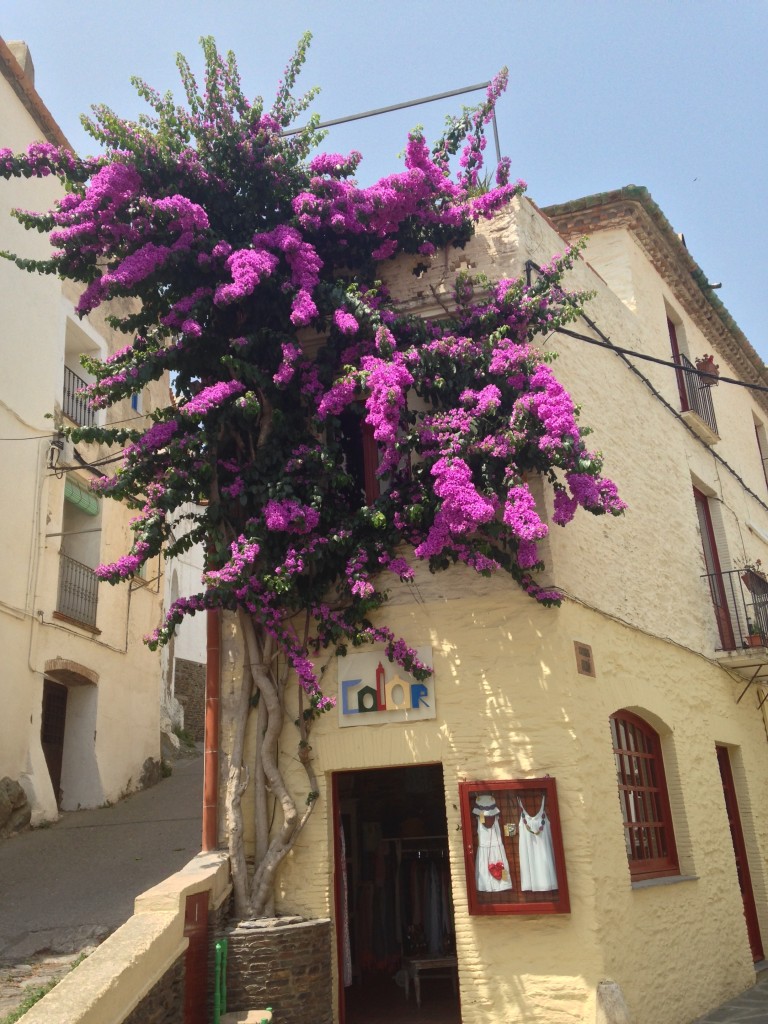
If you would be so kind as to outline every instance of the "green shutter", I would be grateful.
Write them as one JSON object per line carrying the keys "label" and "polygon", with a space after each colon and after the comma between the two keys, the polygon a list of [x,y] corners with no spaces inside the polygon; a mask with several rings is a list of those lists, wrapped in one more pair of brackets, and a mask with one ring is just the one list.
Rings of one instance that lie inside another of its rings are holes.
{"label": "green shutter", "polygon": [[65,482],[65,499],[75,505],[82,511],[89,515],[94,516],[98,515],[99,509],[99,502],[95,495],[85,489],[68,476]]}

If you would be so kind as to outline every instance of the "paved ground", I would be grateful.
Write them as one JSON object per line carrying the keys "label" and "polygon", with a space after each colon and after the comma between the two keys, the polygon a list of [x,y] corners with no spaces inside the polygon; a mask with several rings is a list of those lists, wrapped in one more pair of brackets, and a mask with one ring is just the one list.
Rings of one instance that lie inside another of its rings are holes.
{"label": "paved ground", "polygon": [[61,976],[82,952],[86,953],[131,916],[135,897],[185,865],[200,850],[203,758],[199,755],[174,762],[173,774],[152,788],[133,795],[111,807],[67,813],[54,825],[26,831],[0,844],[0,1019],[22,1000],[25,989],[38,987],[52,978]]}
{"label": "paved ground", "polygon": [[768,1024],[768,970],[761,970],[758,982],[754,987],[705,1016],[698,1019],[694,1024]]}

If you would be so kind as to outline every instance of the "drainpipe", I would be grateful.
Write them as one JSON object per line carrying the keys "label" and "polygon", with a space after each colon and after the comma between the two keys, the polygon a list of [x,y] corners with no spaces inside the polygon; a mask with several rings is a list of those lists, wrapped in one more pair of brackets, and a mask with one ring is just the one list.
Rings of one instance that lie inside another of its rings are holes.
{"label": "drainpipe", "polygon": [[220,613],[218,609],[209,608],[206,613],[207,641],[206,686],[204,741],[204,774],[202,828],[202,851],[206,852],[218,849],[218,772],[219,750],[220,686]]}

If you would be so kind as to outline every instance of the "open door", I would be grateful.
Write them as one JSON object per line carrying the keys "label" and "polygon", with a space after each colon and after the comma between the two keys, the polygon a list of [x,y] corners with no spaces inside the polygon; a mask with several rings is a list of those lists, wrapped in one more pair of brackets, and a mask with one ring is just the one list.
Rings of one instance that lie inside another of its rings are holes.
{"label": "open door", "polygon": [[735,650],[734,633],[729,610],[712,521],[708,498],[694,486],[694,494],[699,522],[706,570],[722,648],[724,650]]}
{"label": "open door", "polygon": [[383,1020],[404,1023],[437,1019],[443,1024],[461,1024],[457,963],[443,775],[440,763],[334,773],[333,782],[334,814],[336,943],[339,985],[339,1024],[379,1024]]}
{"label": "open door", "polygon": [[44,679],[41,730],[41,744],[48,769],[57,805],[60,808],[62,797],[61,784],[68,691],[66,686],[48,679]]}
{"label": "open door", "polygon": [[738,805],[729,753],[727,747],[717,746],[716,750],[723,787],[726,808],[733,846],[739,883],[743,901],[744,913],[752,955],[755,962],[761,961],[764,957],[758,919]]}

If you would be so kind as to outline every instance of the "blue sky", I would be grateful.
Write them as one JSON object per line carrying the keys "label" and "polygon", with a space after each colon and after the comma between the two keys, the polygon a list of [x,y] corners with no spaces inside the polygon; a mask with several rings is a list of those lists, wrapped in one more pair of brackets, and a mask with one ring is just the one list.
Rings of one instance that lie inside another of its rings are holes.
{"label": "blue sky", "polygon": [[[77,118],[95,102],[105,102],[122,115],[134,117],[143,108],[128,80],[138,74],[158,89],[180,91],[173,57],[181,50],[200,68],[198,37],[211,33],[221,48],[236,50],[247,92],[270,98],[300,34],[309,29],[314,37],[302,84],[323,87],[314,109],[328,119],[486,81],[504,64],[510,68],[510,85],[497,110],[501,149],[512,158],[512,173],[529,181],[529,195],[541,206],[631,184],[646,185],[711,281],[723,281],[719,296],[762,357],[768,360],[768,329],[762,307],[768,284],[762,242],[768,236],[766,103],[768,4],[765,0],[490,0],[475,4],[433,0],[284,0],[280,3],[257,0],[69,0],[5,0],[0,7],[0,35],[6,40],[25,39],[33,52],[37,88],[71,142],[82,152],[94,151]],[[364,156],[360,177],[365,183],[399,168],[407,129],[421,122],[430,138],[440,133],[445,115],[473,99],[453,99],[335,129],[324,145],[332,150],[360,149]]]}

